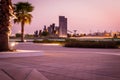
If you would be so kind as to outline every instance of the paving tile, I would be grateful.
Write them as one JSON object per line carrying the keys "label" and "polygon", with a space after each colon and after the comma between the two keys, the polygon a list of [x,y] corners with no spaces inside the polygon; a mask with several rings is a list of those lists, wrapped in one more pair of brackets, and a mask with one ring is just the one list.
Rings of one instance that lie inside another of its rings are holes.
{"label": "paving tile", "polygon": [[84,80],[119,80],[119,78],[115,78],[110,76],[103,75],[99,75],[90,73],[82,72],[75,72],[77,73],[69,74],[67,75],[72,76],[73,76],[77,78],[80,78]]}
{"label": "paving tile", "polygon": [[45,75],[49,80],[84,80],[82,79],[81,79],[74,77],[64,75],[60,74],[53,73],[47,72],[43,72],[45,71],[41,72],[43,71],[40,72]]}
{"label": "paving tile", "polygon": [[12,79],[6,74],[1,70],[0,71],[0,80],[14,80]]}
{"label": "paving tile", "polygon": [[26,79],[27,80],[48,80],[48,79],[35,69],[33,69],[31,73],[30,73]]}
{"label": "paving tile", "polygon": [[17,68],[13,67],[15,68],[11,67],[13,68],[10,67],[8,68],[3,68],[4,71],[11,76],[14,77],[15,80],[24,80],[29,74],[32,70],[33,69],[27,68]]}
{"label": "paving tile", "polygon": [[40,73],[40,72],[35,69],[24,67],[16,65],[8,64],[2,64],[5,66],[1,66],[0,69],[1,69],[0,74],[0,80],[49,80],[44,76]]}

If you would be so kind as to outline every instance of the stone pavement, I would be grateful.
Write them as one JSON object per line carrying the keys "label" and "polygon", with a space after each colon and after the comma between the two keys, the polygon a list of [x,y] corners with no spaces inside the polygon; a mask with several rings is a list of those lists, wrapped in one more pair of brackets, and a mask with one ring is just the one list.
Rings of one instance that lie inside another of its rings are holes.
{"label": "stone pavement", "polygon": [[0,80],[48,80],[46,77],[41,74],[38,70],[31,68],[29,68],[21,66],[11,64],[5,63],[0,63]]}
{"label": "stone pavement", "polygon": [[[79,48],[67,48],[59,46],[48,45],[38,44],[19,44],[15,47],[18,49],[27,50],[39,50],[44,51],[45,55],[41,56],[33,57],[28,57],[10,58],[1,58],[0,61],[0,69],[4,69],[2,72],[5,70],[7,70],[11,65],[11,68],[15,69],[15,71],[20,72],[16,70],[14,66],[16,66],[18,69],[19,71],[19,68],[25,69],[25,71],[32,70],[30,69],[35,69],[35,72],[39,72],[45,77],[49,80],[120,80],[120,49],[97,49]],[[25,74],[28,72],[24,73]],[[12,70],[11,71],[12,73]]]}

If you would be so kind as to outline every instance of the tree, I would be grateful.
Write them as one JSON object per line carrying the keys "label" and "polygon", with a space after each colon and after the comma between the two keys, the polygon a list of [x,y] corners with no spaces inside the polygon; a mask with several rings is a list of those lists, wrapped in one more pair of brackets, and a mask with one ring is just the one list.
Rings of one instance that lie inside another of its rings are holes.
{"label": "tree", "polygon": [[0,51],[9,51],[10,50],[8,40],[9,42],[9,38],[11,26],[10,21],[13,15],[13,10],[11,0],[0,0]]}
{"label": "tree", "polygon": [[30,3],[26,2],[20,2],[16,4],[15,3],[14,9],[15,7],[15,11],[14,11],[17,18],[15,20],[14,18],[14,23],[21,23],[21,41],[24,42],[24,28],[25,24],[30,24],[31,23],[32,15],[29,13],[32,12],[34,8]]}
{"label": "tree", "polygon": [[50,34],[46,31],[43,31],[42,34],[42,36],[48,36]]}

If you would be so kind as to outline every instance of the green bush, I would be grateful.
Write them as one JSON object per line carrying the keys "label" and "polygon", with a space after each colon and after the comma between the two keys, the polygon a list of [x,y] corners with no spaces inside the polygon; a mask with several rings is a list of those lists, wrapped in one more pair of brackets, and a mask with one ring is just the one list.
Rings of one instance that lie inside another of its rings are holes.
{"label": "green bush", "polygon": [[79,41],[75,42],[69,42],[65,43],[65,45],[63,46],[67,47],[71,47],[84,48],[118,48],[118,46],[116,42],[111,41],[107,42],[109,41]]}
{"label": "green bush", "polygon": [[21,33],[17,33],[15,34],[16,38],[21,37]]}
{"label": "green bush", "polygon": [[52,40],[48,39],[43,39],[41,40],[35,40],[32,42],[37,43],[61,43],[62,44],[66,42],[64,41],[60,41],[54,40],[50,39]]}

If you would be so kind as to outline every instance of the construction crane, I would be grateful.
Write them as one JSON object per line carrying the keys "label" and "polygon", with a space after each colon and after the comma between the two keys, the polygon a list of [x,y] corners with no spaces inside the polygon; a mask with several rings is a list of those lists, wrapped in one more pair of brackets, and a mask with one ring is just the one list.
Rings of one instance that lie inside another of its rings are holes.
{"label": "construction crane", "polygon": [[68,32],[73,33],[72,31],[68,30],[67,29]]}
{"label": "construction crane", "polygon": [[74,31],[74,35],[76,35],[77,30],[72,30]]}

